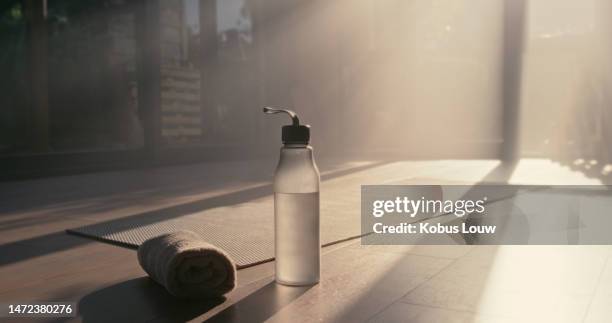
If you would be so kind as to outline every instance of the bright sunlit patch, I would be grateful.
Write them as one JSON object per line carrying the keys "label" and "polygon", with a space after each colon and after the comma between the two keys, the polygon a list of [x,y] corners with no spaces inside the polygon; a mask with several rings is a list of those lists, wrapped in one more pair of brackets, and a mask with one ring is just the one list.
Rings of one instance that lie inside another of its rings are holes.
{"label": "bright sunlit patch", "polygon": [[[608,246],[501,246],[487,252],[495,253],[493,256],[479,257],[489,262],[480,264],[481,269],[488,268],[487,275],[476,310],[479,313],[508,315],[512,316],[520,313],[521,318],[528,317],[534,322],[555,321],[580,322],[590,302],[591,294],[596,288],[600,271],[605,264],[610,250]],[[478,245],[476,253],[484,253],[484,247]]]}
{"label": "bright sunlit patch", "polygon": [[414,185],[416,179],[424,184],[434,184],[438,181],[453,181],[471,183],[475,183],[480,181],[500,166],[501,162],[498,160],[431,160],[427,161],[404,161],[391,164],[386,167],[386,171],[395,175],[383,181],[378,182],[375,184],[401,184],[407,181]]}
{"label": "bright sunlit patch", "polygon": [[[514,172],[510,178],[509,183],[514,184],[552,185],[602,185],[602,180],[595,178],[590,178],[582,172],[578,170],[573,170],[570,168],[559,164],[547,159],[521,159],[516,166]],[[586,165],[584,159],[580,159],[581,162],[577,164],[574,161],[575,166]]]}

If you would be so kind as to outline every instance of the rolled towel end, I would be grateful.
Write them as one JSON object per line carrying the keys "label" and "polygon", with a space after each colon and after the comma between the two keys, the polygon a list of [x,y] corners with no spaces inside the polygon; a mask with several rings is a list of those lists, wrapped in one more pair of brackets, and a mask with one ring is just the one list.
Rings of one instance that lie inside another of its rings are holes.
{"label": "rolled towel end", "polygon": [[148,240],[141,244],[138,250],[138,260],[141,266],[153,280],[165,287],[173,296],[184,298],[210,298],[222,296],[235,288],[236,284],[236,266],[229,256],[221,249],[200,239],[198,235],[189,231],[179,231],[173,233],[162,235]]}

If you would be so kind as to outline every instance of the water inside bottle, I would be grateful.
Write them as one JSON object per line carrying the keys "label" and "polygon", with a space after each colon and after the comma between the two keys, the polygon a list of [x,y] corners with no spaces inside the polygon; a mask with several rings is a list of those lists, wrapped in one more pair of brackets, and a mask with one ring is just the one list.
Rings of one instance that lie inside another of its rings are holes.
{"label": "water inside bottle", "polygon": [[310,285],[319,282],[320,264],[320,240],[319,217],[319,192],[312,193],[275,193],[275,238],[276,270],[276,280],[281,283],[291,285]]}

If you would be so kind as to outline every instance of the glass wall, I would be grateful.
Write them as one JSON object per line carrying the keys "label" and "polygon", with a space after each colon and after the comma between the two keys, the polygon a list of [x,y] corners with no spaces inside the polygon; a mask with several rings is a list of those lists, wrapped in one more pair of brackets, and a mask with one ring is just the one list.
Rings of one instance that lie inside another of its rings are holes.
{"label": "glass wall", "polygon": [[132,1],[110,0],[106,1],[50,0],[46,1],[5,1],[0,8],[0,41],[3,50],[0,56],[1,86],[5,95],[0,96],[0,155],[21,154],[133,149],[143,146],[143,132],[139,114],[135,24],[136,12]]}
{"label": "glass wall", "polygon": [[117,149],[140,147],[143,143],[143,130],[139,116],[138,92],[139,88],[137,73],[135,24],[136,20],[135,8],[130,1],[115,0],[99,1],[65,0],[49,0],[47,11],[48,50],[47,48],[49,111],[49,146],[54,151]]}
{"label": "glass wall", "polygon": [[258,83],[263,77],[258,69],[258,57],[255,48],[252,15],[252,1],[244,0],[216,0],[216,36],[217,60],[216,68],[213,67],[214,101],[209,112],[209,120],[206,124],[208,138],[207,142],[225,142],[233,144],[249,143],[256,139],[257,120],[262,118],[260,103],[257,95]]}
{"label": "glass wall", "polygon": [[[0,96],[0,154],[113,151],[194,147],[206,155],[209,147],[248,146],[258,150],[278,142],[283,119],[263,117],[261,106],[293,107],[312,128],[313,143],[322,155],[364,155],[438,158],[445,157],[500,157],[501,147],[512,141],[509,129],[518,129],[522,154],[603,165],[609,162],[611,145],[609,100],[611,27],[607,0],[572,1],[466,0],[457,1],[429,0],[101,0],[12,0],[0,4],[0,52],[1,87],[11,94]],[[509,15],[512,5],[521,9]]]}
{"label": "glass wall", "polygon": [[259,39],[267,77],[274,80],[268,82],[265,99],[294,107],[313,125],[314,145],[330,152],[350,151],[358,154],[373,152],[380,156],[396,155],[409,156],[495,156],[502,141],[501,122],[501,99],[504,37],[503,20],[504,1],[477,0],[461,1],[345,0],[319,1],[287,1],[283,4],[273,1],[261,1],[265,14],[259,29],[263,36]]}
{"label": "glass wall", "polygon": [[160,2],[161,76],[161,129],[163,143],[172,145],[181,144],[197,143],[202,140],[203,132],[203,112],[202,84],[200,51],[202,47],[200,32],[200,11],[199,0],[171,0]]}
{"label": "glass wall", "polygon": [[521,129],[523,154],[527,156],[546,157],[596,173],[604,171],[605,165],[612,163],[612,84],[610,59],[612,39],[612,26],[610,22],[610,2],[606,0],[588,0],[582,1],[560,0],[530,1],[529,12],[529,30],[525,64],[524,68]]}
{"label": "glass wall", "polygon": [[0,87],[4,95],[0,95],[0,155],[12,154],[28,150],[26,115],[28,107],[28,89],[26,52],[26,23],[23,6],[20,1],[4,1],[0,6],[0,43],[0,71],[2,75],[0,79]]}
{"label": "glass wall", "polygon": [[[365,13],[361,19],[352,19],[348,28],[358,27],[359,33],[347,33],[351,48],[343,55],[346,96],[350,109],[364,111],[360,119],[362,142],[373,149],[381,149],[389,153],[418,157],[495,155],[502,138],[500,117],[503,106],[501,101],[504,35],[503,26],[503,1],[480,0],[452,1],[427,0],[419,1],[386,1],[367,1],[361,10]],[[360,21],[370,22],[361,27]]]}
{"label": "glass wall", "polygon": [[194,0],[171,0],[160,2],[161,52],[161,102],[162,134],[163,144],[177,146],[188,144],[199,144],[205,146],[233,145],[252,138],[253,127],[250,123],[254,112],[258,110],[253,95],[257,77],[253,72],[257,64],[253,50],[253,40],[251,19],[248,4],[243,0],[204,1]]}

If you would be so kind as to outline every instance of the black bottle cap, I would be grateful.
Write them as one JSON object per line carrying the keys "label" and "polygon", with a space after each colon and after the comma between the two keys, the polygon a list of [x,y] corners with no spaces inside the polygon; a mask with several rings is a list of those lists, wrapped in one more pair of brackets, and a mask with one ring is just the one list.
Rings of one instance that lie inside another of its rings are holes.
{"label": "black bottle cap", "polygon": [[287,125],[282,127],[282,142],[285,144],[303,144],[307,145],[310,140],[310,125],[300,125],[299,118],[296,113],[290,110],[265,107],[263,111],[268,114],[287,113],[292,119],[292,125]]}
{"label": "black bottle cap", "polygon": [[310,125],[302,125],[294,126],[292,125],[282,126],[282,140],[284,144],[308,144],[310,139]]}

